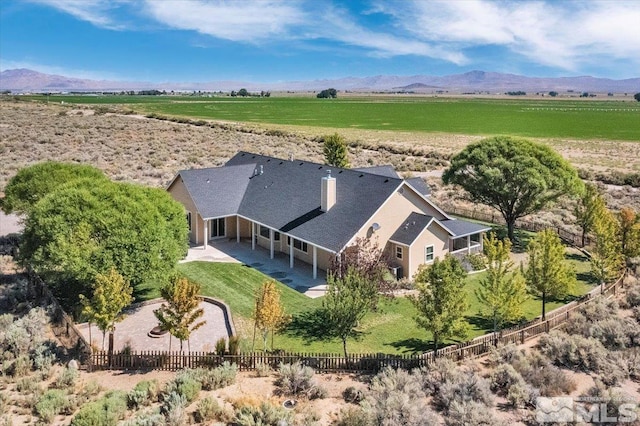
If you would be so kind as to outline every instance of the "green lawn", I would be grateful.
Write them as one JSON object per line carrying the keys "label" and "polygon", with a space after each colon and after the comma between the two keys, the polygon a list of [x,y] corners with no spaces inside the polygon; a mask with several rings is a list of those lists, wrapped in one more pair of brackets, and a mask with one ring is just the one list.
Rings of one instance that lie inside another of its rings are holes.
{"label": "green lawn", "polygon": [[[178,265],[179,271],[188,278],[201,284],[203,294],[223,300],[230,306],[235,324],[243,338],[242,346],[243,350],[250,350],[253,327],[250,319],[253,308],[255,293],[263,281],[271,278],[254,269],[243,265],[230,263],[191,262]],[[430,350],[430,336],[423,330],[417,327],[414,320],[415,309],[407,298],[399,297],[389,300],[382,300],[376,312],[369,313],[364,319],[360,328],[363,334],[360,340],[349,340],[347,349],[353,353],[409,353]],[[294,320],[287,330],[275,336],[274,347],[293,352],[297,351],[310,352],[342,352],[342,347],[339,341],[322,341],[315,338],[323,333],[323,325],[313,313],[322,303],[322,299],[311,299],[283,284],[277,283],[281,293],[281,299],[287,313],[293,315]],[[480,305],[474,294],[484,274],[479,273],[468,276],[465,290],[470,304],[467,319],[471,325],[470,338],[484,334],[491,328],[491,324],[479,317]],[[576,268],[579,278],[585,279],[589,266],[585,258],[573,255],[568,259]],[[541,310],[540,300],[532,298],[525,303],[524,310],[527,318],[532,319],[539,315]],[[588,291],[593,285],[585,281],[580,281],[573,297],[581,295]],[[571,299],[570,297],[565,301],[554,301],[547,304],[548,312]],[[256,349],[261,348],[261,341],[256,339]]]}
{"label": "green lawn", "polygon": [[[343,96],[334,100],[318,99],[312,96],[258,98],[139,96],[66,96],[49,96],[49,102],[96,104],[125,104],[136,112],[204,119],[212,119],[239,122],[335,128],[429,132],[440,132],[479,135],[507,134],[528,137],[625,140],[640,141],[640,105],[634,101],[613,101],[557,99],[504,99],[452,98],[413,96]],[[44,96],[26,97],[26,99],[47,100]]]}

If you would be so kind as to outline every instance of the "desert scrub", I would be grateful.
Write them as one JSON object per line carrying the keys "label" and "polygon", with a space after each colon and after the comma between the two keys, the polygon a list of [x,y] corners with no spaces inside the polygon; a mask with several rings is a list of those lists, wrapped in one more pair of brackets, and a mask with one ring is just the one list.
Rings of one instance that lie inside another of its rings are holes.
{"label": "desert scrub", "polygon": [[159,389],[158,381],[154,379],[149,381],[142,381],[136,384],[136,385],[127,395],[128,407],[136,409],[140,407],[148,405],[157,400]]}
{"label": "desert scrub", "polygon": [[280,406],[263,401],[258,407],[247,405],[241,407],[236,410],[236,416],[234,424],[241,426],[279,426],[283,424],[289,424],[292,420],[294,414]]}
{"label": "desert scrub", "polygon": [[78,377],[78,373],[77,369],[73,368],[65,367],[60,373],[56,379],[54,383],[54,387],[60,389],[65,389],[74,388]]}
{"label": "desert scrub", "polygon": [[125,421],[119,423],[118,426],[166,426],[165,416],[160,413],[156,411],[150,411],[136,414],[136,416],[132,418]]}
{"label": "desert scrub", "polygon": [[326,390],[318,385],[313,377],[315,373],[311,367],[301,365],[298,361],[292,364],[285,364],[281,363],[278,370],[278,377],[275,383],[281,394],[294,396],[305,395],[310,399],[321,398],[326,397]]}
{"label": "desert scrub", "polygon": [[37,401],[34,410],[40,419],[47,423],[51,423],[55,416],[59,414],[71,414],[71,409],[74,408],[73,403],[69,395],[65,391],[58,389],[51,389],[42,394]]}
{"label": "desert scrub", "polygon": [[235,382],[238,370],[237,365],[225,361],[223,364],[213,369],[199,368],[194,370],[190,370],[190,375],[201,383],[202,389],[206,391],[220,389],[229,386]]}
{"label": "desert scrub", "polygon": [[395,370],[387,367],[373,378],[365,399],[361,404],[372,423],[377,425],[396,424],[410,425],[437,424],[439,420],[438,416],[432,411],[427,402],[420,374],[410,373],[404,370]]}
{"label": "desert scrub", "polygon": [[363,391],[352,386],[348,386],[342,393],[343,398],[345,402],[356,404],[358,404],[365,399],[365,395]]}
{"label": "desert scrub", "polygon": [[209,422],[216,419],[220,415],[222,411],[217,401],[213,397],[209,396],[202,399],[198,401],[196,409],[194,413],[195,418],[196,422],[203,423]]}
{"label": "desert scrub", "polygon": [[256,376],[259,377],[268,377],[272,371],[271,366],[267,363],[262,362],[258,362],[255,364],[255,368]]}
{"label": "desert scrub", "polygon": [[351,406],[346,408],[341,409],[338,421],[334,424],[337,426],[368,426],[372,423],[370,423],[368,414],[360,407],[355,407]]}
{"label": "desert scrub", "polygon": [[161,411],[165,418],[167,426],[182,426],[186,421],[186,411],[185,409],[188,404],[186,397],[176,392],[172,392],[164,396]]}
{"label": "desert scrub", "polygon": [[470,425],[479,426],[505,426],[508,424],[496,418],[492,410],[484,404],[474,401],[469,401],[463,402],[456,400],[451,405],[445,418],[445,426],[466,426]]}
{"label": "desert scrub", "polygon": [[436,407],[448,414],[454,403],[463,404],[468,404],[472,402],[478,403],[488,407],[493,406],[494,399],[490,389],[490,384],[488,380],[483,378],[471,371],[457,371],[453,377],[442,384],[434,395],[434,403]]}
{"label": "desert scrub", "polygon": [[167,383],[164,393],[165,397],[174,393],[184,397],[186,401],[190,403],[195,400],[202,388],[201,382],[195,377],[194,370],[183,370],[177,373],[175,378]]}
{"label": "desert scrub", "polygon": [[79,411],[74,417],[71,422],[71,426],[114,426],[118,421],[123,419],[127,410],[127,397],[125,392],[119,391],[111,391],[96,401],[88,403],[81,407]]}

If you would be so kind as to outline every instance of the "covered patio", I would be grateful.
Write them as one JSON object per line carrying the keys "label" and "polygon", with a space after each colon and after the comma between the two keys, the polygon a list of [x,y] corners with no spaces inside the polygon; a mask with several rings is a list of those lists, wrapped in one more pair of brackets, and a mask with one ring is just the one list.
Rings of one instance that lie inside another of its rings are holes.
{"label": "covered patio", "polygon": [[291,268],[290,256],[276,250],[271,258],[271,251],[257,244],[252,245],[251,241],[242,239],[238,242],[235,238],[231,240],[225,239],[209,240],[208,245],[193,245],[189,250],[187,256],[182,262],[199,261],[222,262],[232,262],[245,264],[312,298],[324,296],[326,289],[326,273],[321,269],[315,270],[318,277],[314,278],[313,266],[296,258],[295,264]]}

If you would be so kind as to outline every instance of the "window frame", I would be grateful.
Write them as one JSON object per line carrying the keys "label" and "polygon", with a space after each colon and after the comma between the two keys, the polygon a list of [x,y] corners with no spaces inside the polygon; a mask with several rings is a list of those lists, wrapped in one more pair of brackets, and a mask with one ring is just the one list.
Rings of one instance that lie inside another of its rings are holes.
{"label": "window frame", "polygon": [[396,245],[395,257],[400,260],[403,260],[404,250],[404,249],[402,246],[398,245]]}
{"label": "window frame", "polygon": [[[435,259],[435,246],[433,245],[429,245],[425,246],[425,263],[430,263],[434,261]],[[429,253],[429,248],[431,251],[431,253]],[[429,259],[429,254],[431,257],[431,259]]]}
{"label": "window frame", "polygon": [[189,232],[193,231],[192,230],[192,215],[191,211],[186,210],[186,216],[188,227]]}

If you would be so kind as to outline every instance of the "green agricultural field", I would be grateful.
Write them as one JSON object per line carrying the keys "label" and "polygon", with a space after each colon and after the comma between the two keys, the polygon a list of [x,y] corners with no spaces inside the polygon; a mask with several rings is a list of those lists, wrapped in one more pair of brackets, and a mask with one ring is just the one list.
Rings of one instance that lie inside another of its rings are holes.
{"label": "green agricultural field", "polygon": [[[244,337],[242,344],[243,349],[250,350],[253,327],[251,320],[255,294],[261,283],[270,278],[254,269],[238,264],[230,263],[190,262],[178,265],[180,273],[201,285],[203,294],[223,300],[230,306],[236,327]],[[410,353],[430,350],[430,336],[416,325],[414,318],[416,311],[408,299],[404,297],[398,297],[390,300],[383,300],[380,304],[377,312],[370,313],[364,319],[360,328],[363,333],[362,339],[358,341],[350,340],[347,349],[352,353]],[[294,320],[288,329],[275,335],[274,347],[293,352],[324,352],[341,353],[343,347],[339,341],[319,341],[308,337],[322,334],[322,325],[314,321],[313,311],[322,306],[322,299],[311,299],[278,282],[281,293],[281,300],[287,313],[294,316]],[[468,276],[465,289],[470,307],[466,318],[471,326],[470,338],[476,337],[490,331],[492,324],[478,316],[481,306],[474,294],[484,274],[479,273]],[[587,273],[589,265],[583,255],[569,254],[568,258],[578,273],[579,284],[567,301],[552,301],[547,304],[547,313],[572,299],[589,291],[593,284],[589,283]],[[541,314],[541,301],[533,297],[525,303],[524,309],[526,317],[530,320]],[[256,349],[262,349],[261,339],[256,339]]]}
{"label": "green agricultural field", "polygon": [[[139,113],[239,122],[340,129],[385,130],[415,132],[437,132],[476,135],[508,134],[529,137],[554,138],[598,139],[629,141],[640,141],[640,103],[625,101],[572,100],[562,99],[520,99],[442,98],[415,96],[353,96],[330,100],[299,96],[261,98],[138,96],[50,96],[50,102],[93,104],[123,104]],[[31,97],[42,101],[46,97]]]}

